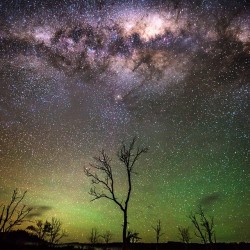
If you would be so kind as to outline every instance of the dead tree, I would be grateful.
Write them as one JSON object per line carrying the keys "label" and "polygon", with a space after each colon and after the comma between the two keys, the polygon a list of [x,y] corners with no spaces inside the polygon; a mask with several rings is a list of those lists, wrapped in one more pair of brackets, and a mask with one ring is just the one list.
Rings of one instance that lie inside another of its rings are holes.
{"label": "dead tree", "polygon": [[161,222],[159,219],[158,222],[155,228],[153,225],[152,227],[154,230],[156,234],[156,241],[158,245],[159,241],[159,240],[162,235],[164,235],[164,233],[162,233]]}
{"label": "dead tree", "polygon": [[137,243],[143,238],[139,237],[139,233],[135,231],[134,232],[129,230],[127,234],[127,238],[126,239],[127,243]]}
{"label": "dead tree", "polygon": [[112,237],[112,235],[110,231],[107,231],[102,235],[101,236],[104,240],[107,245],[110,241]]}
{"label": "dead tree", "polygon": [[13,227],[21,225],[24,222],[29,220],[26,219],[30,212],[31,212],[32,208],[30,208],[25,205],[21,205],[22,202],[27,192],[26,190],[22,195],[18,195],[18,188],[13,191],[12,197],[9,203],[10,204],[4,205],[5,204],[0,205],[1,210],[0,217],[0,232],[7,232],[12,231]]}
{"label": "dead tree", "polygon": [[[111,165],[111,159],[105,152],[105,150],[102,150],[100,156],[93,158],[96,160],[96,164],[92,164],[89,166],[93,169],[85,168],[85,174],[91,178],[93,187],[91,188],[89,193],[93,197],[92,201],[102,198],[105,198],[112,201],[119,207],[123,214],[123,232],[122,236],[123,240],[123,249],[126,249],[126,243],[128,220],[128,207],[131,195],[132,189],[132,176],[135,172],[134,171],[135,164],[141,155],[149,150],[144,147],[139,147],[135,148],[136,138],[133,138],[132,142],[127,146],[124,142],[122,145],[117,155],[125,170],[127,177],[127,190],[125,199],[121,200],[118,198],[116,189],[115,188],[115,183],[112,166]],[[101,188],[99,189],[96,188],[97,184]]]}
{"label": "dead tree", "polygon": [[53,244],[57,244],[62,238],[67,236],[66,232],[63,228],[62,230],[62,222],[58,219],[54,217],[53,216],[50,224],[49,235],[49,242]]}
{"label": "dead tree", "polygon": [[51,225],[47,220],[44,224],[42,220],[37,220],[35,221],[36,225],[35,226],[31,225],[26,228],[28,230],[35,234],[39,239],[44,240],[45,240],[45,239],[48,234],[50,230]]}
{"label": "dead tree", "polygon": [[191,239],[189,229],[188,227],[184,228],[186,227],[178,227],[179,235],[180,235],[180,239],[183,243],[187,243],[187,244],[189,243]]}
{"label": "dead tree", "polygon": [[57,244],[63,237],[67,237],[66,231],[63,229],[62,228],[62,222],[58,219],[54,217],[53,216],[51,222],[47,221],[47,219],[44,223],[42,220],[37,220],[36,222],[36,226],[34,226],[32,225],[27,227],[26,229],[33,232],[39,239],[48,241],[49,243],[53,244]]}
{"label": "dead tree", "polygon": [[214,228],[214,218],[212,217],[208,218],[205,214],[203,209],[200,205],[198,208],[198,210],[196,213],[192,213],[188,216],[195,227],[196,230],[195,233],[196,236],[201,239],[201,241],[205,244],[209,243],[211,244],[216,242],[216,238]]}
{"label": "dead tree", "polygon": [[88,238],[90,243],[94,244],[98,242],[98,238],[99,238],[98,232],[96,228],[92,228],[89,238]]}

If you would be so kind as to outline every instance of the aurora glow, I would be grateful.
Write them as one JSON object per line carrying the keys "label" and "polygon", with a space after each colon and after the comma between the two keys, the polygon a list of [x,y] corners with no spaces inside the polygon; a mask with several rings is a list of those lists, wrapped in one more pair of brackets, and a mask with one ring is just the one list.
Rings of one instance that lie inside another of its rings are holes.
{"label": "aurora glow", "polygon": [[121,241],[122,215],[114,204],[106,200],[91,202],[89,193],[90,183],[83,170],[104,147],[114,160],[114,167],[121,193],[123,193],[124,177],[115,162],[116,152],[122,140],[129,140],[136,135],[141,143],[150,149],[145,158],[138,162],[129,211],[129,229],[138,231],[143,242],[155,242],[152,226],[161,218],[164,235],[161,242],[178,240],[178,226],[192,226],[187,216],[199,204],[203,205],[207,213],[215,217],[217,242],[250,241],[250,224],[249,119],[250,15],[247,1],[228,0],[178,1],[115,1],[109,0],[96,4],[78,0],[48,1],[0,0],[0,203],[9,199],[14,188],[29,190],[25,200],[27,205],[34,207],[32,220],[56,217],[61,219],[70,236],[65,241],[86,241],[92,227],[96,227],[100,233],[109,230],[114,234],[113,241]]}

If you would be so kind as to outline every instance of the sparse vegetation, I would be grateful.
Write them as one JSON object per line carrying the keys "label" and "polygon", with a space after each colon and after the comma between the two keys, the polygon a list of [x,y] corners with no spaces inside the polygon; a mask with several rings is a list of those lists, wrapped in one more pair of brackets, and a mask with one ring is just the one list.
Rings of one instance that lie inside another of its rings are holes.
{"label": "sparse vegetation", "polygon": [[105,233],[100,236],[103,238],[105,243],[108,244],[110,241],[112,237],[112,235],[110,231],[106,231]]}
{"label": "sparse vegetation", "polygon": [[32,225],[27,227],[27,231],[28,230],[34,233],[39,239],[48,241],[50,243],[55,244],[59,243],[59,242],[62,238],[67,237],[66,231],[62,228],[62,222],[58,219],[54,217],[52,217],[51,222],[47,221],[47,219],[44,223],[42,220],[37,220],[35,226]]}

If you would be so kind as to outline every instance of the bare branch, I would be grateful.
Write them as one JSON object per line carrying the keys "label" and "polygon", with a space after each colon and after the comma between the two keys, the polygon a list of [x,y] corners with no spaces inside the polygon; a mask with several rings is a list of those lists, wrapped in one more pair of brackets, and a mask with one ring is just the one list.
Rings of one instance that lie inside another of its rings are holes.
{"label": "bare branch", "polygon": [[24,221],[29,221],[25,219],[31,211],[33,209],[23,205],[19,210],[20,205],[24,198],[27,192],[26,190],[22,195],[18,196],[18,189],[14,189],[11,199],[8,205],[4,205],[0,216],[0,232],[8,232],[15,226],[21,225]]}
{"label": "bare branch", "polygon": [[209,242],[210,243],[214,243],[215,239],[214,223],[214,219],[212,216],[210,219],[206,216],[202,207],[200,206],[198,206],[198,210],[194,215],[192,212],[189,216],[190,219],[196,229],[195,234],[198,238],[201,238],[202,242],[205,244]]}
{"label": "bare branch", "polygon": [[155,228],[153,225],[152,227],[154,230],[156,234],[156,240],[158,244],[159,242],[159,240],[162,235],[164,235],[164,233],[162,233],[161,222],[159,219]]}
{"label": "bare branch", "polygon": [[101,236],[104,240],[107,245],[110,241],[112,237],[112,235],[110,231],[107,231],[102,235]]}
{"label": "bare branch", "polygon": [[50,235],[49,242],[54,243],[58,243],[62,238],[67,236],[66,232],[64,231],[66,230],[62,230],[62,222],[58,219],[54,217],[53,216],[51,222],[50,226],[49,235]]}
{"label": "bare branch", "polygon": [[97,243],[100,236],[98,233],[97,229],[96,228],[92,228],[89,238],[88,238],[90,243],[94,244]]}
{"label": "bare branch", "polygon": [[[118,200],[117,195],[115,188],[115,183],[111,163],[111,158],[102,150],[99,157],[94,157],[95,162],[94,164],[90,164],[90,168],[84,168],[85,175],[91,179],[92,186],[90,189],[89,194],[93,197],[92,201],[99,199],[104,198],[111,200],[120,208],[123,213],[123,243],[126,244],[127,230],[128,221],[127,216],[127,211],[132,189],[132,180],[131,180],[135,164],[141,155],[142,154],[147,152],[149,149],[142,147],[135,148],[136,138],[134,137],[131,143],[127,145],[123,142],[120,149],[117,154],[118,158],[121,162],[126,171],[128,187],[126,197]],[[97,190],[97,186],[100,188]]]}
{"label": "bare branch", "polygon": [[190,235],[188,226],[187,228],[182,227],[178,227],[178,229],[180,236],[180,240],[184,243],[189,243],[191,238]]}
{"label": "bare branch", "polygon": [[63,229],[62,228],[62,222],[58,219],[54,217],[53,216],[51,222],[47,221],[47,219],[44,223],[42,220],[37,220],[36,222],[36,226],[34,226],[32,225],[27,227],[26,229],[31,231],[37,235],[39,239],[46,240],[51,243],[53,244],[57,244],[63,237],[67,237],[68,236],[65,230]]}

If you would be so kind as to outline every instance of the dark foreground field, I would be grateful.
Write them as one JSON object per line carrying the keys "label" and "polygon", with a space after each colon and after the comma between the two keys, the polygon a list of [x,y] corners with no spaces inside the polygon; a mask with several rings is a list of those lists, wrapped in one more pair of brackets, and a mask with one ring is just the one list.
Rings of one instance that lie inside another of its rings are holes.
{"label": "dark foreground field", "polygon": [[[25,231],[14,231],[9,233],[0,233],[0,250],[70,250],[74,249],[91,250],[122,250],[122,243],[111,243],[107,244],[101,243],[94,244],[73,242],[69,243],[59,244],[50,244],[47,242],[38,238],[37,236],[30,234]],[[128,250],[250,250],[250,243],[219,243],[207,245],[194,243],[186,244],[179,242],[170,242],[166,243],[161,243],[157,244],[153,243],[130,243],[128,246]]]}
{"label": "dark foreground field", "polygon": [[[166,243],[155,244],[151,243],[141,243],[129,244],[128,250],[250,250],[250,243],[219,243],[211,245],[196,244],[194,243],[186,244],[175,242],[170,242]],[[74,243],[62,244],[51,246],[44,244],[35,245],[30,243],[20,244],[16,244],[15,242],[9,243],[5,243],[1,242],[0,245],[0,250],[51,250],[55,249],[68,250],[76,249],[93,250],[122,250],[122,243],[111,243],[107,245],[105,244],[98,244],[92,245],[88,244]]]}

